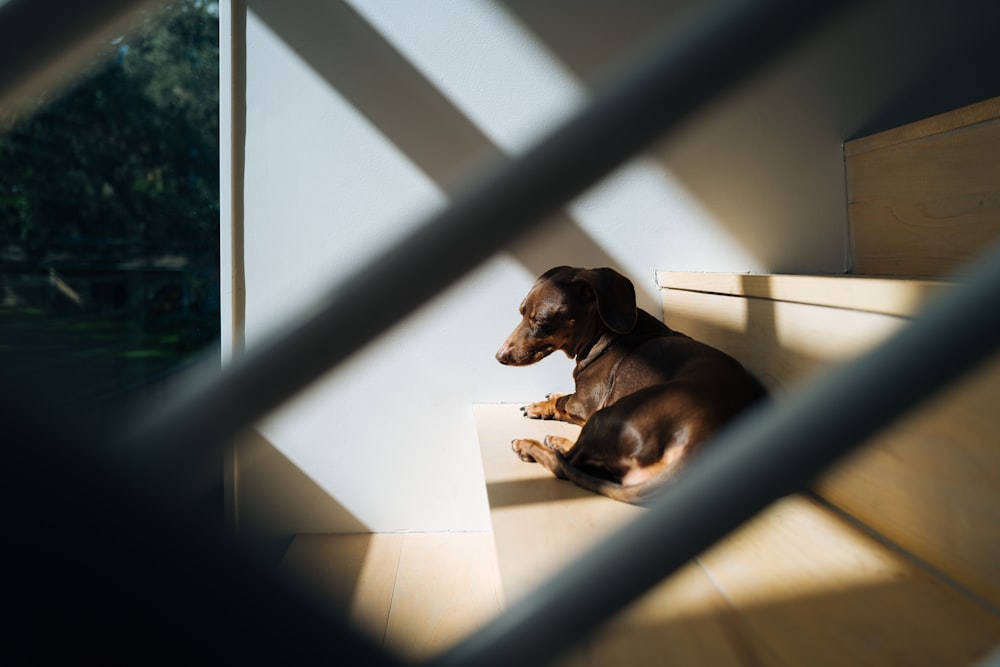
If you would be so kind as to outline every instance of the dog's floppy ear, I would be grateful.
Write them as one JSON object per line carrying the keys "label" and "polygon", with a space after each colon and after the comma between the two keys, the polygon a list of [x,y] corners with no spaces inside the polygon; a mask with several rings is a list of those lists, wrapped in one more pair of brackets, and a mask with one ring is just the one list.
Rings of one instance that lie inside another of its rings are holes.
{"label": "dog's floppy ear", "polygon": [[638,315],[634,288],[631,282],[624,276],[611,268],[600,268],[596,269],[581,269],[572,280],[585,282],[592,290],[596,298],[598,313],[603,323],[616,333],[622,334],[631,331],[637,321]]}
{"label": "dog's floppy ear", "polygon": [[536,279],[536,283],[540,283],[551,279],[561,273],[574,273],[580,270],[573,267],[565,266],[558,266],[548,270]]}

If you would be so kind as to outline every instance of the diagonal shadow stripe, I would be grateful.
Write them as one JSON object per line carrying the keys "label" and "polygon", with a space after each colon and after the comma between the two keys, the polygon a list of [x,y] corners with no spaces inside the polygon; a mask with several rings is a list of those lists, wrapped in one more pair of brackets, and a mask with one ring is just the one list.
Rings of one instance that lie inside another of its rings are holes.
{"label": "diagonal shadow stripe", "polygon": [[298,0],[293,11],[281,0],[251,0],[248,7],[314,70],[431,179],[447,192],[452,190],[462,173],[474,165],[503,158],[502,152],[359,14],[344,1]]}
{"label": "diagonal shadow stripe", "polygon": [[[471,121],[356,11],[342,0],[297,0],[293,12],[283,0],[250,0],[248,7],[260,19],[429,178],[446,193],[453,193],[469,172],[505,159],[503,151]],[[608,266],[626,272],[591,236],[563,211],[527,240],[509,247],[507,251],[533,275],[539,275],[557,264],[575,264],[587,266]]]}
{"label": "diagonal shadow stripe", "polygon": [[542,504],[582,499],[593,499],[596,495],[567,481],[554,477],[548,478],[517,479],[491,482],[487,482],[487,492],[491,511],[501,508],[521,505]]}

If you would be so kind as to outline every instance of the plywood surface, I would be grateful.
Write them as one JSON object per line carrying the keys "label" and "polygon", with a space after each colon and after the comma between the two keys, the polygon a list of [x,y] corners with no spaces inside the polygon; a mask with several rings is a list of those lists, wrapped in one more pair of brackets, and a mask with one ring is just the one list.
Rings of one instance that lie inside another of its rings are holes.
{"label": "plywood surface", "polygon": [[634,667],[657,667],[661,665],[709,665],[721,667],[756,665],[778,665],[777,656],[767,647],[754,647],[747,636],[747,630],[738,611],[731,606],[700,562],[692,562],[631,606],[619,617],[591,635],[564,665],[599,667],[615,667],[619,665]]}
{"label": "plywood surface", "polygon": [[831,364],[850,359],[868,350],[900,329],[906,322],[904,318],[872,312],[758,298],[748,298],[671,289],[661,291],[665,322],[672,328],[723,350],[738,359],[773,391],[782,392]]}
{"label": "plywood surface", "polygon": [[750,648],[754,655],[773,656],[762,664],[834,666],[845,665],[967,665],[987,654],[1000,640],[1000,617],[959,593],[921,567],[871,539],[806,497],[792,496],[780,501],[700,559],[728,600],[737,609]]}
{"label": "plywood surface", "polygon": [[393,592],[392,605],[386,629],[385,644],[408,656],[428,656],[452,645],[500,611],[501,599],[492,536],[487,533],[447,534],[409,534],[404,536]]}
{"label": "plywood surface", "polygon": [[501,607],[501,594],[492,535],[488,533],[392,533],[388,534],[305,534],[296,536],[281,565],[283,573],[347,616],[374,639],[407,658],[425,658],[447,648],[495,615]]}
{"label": "plywood surface", "polygon": [[[575,437],[579,427],[549,421],[523,419],[517,405],[475,405],[475,412],[502,582],[507,601],[525,595],[589,548],[644,510],[583,491],[572,484],[555,478],[536,464],[521,462],[511,450],[510,441],[516,437],[541,437],[550,432]],[[725,601],[701,567],[693,563],[647,596],[616,621],[589,638],[560,665],[616,665],[707,664],[725,666],[743,664],[738,642],[727,641],[730,619]]]}
{"label": "plywood surface", "polygon": [[[982,656],[1000,640],[1000,617],[895,551],[875,541],[836,514],[808,498],[796,495],[785,498],[649,593],[618,618],[588,638],[561,665],[620,665],[702,664],[721,665],[964,665]],[[597,537],[605,535],[641,509],[625,508],[603,497],[577,497],[572,490],[554,491],[545,499],[525,487],[509,487],[501,505],[492,510],[502,578],[506,589],[525,595],[541,578],[541,570],[525,564],[541,564],[546,575],[574,558]],[[517,460],[509,448],[509,439],[526,434],[526,426],[515,405],[476,406],[476,415],[487,478],[503,480],[513,474],[534,476],[514,470],[510,459],[522,468],[540,468]],[[552,427],[544,422],[527,422],[528,431]],[[518,488],[528,493],[524,503],[517,503]],[[570,483],[551,479],[552,484],[572,488]]]}
{"label": "plywood surface", "polygon": [[1000,100],[995,99],[876,137],[851,142],[845,146],[849,222],[853,252],[854,272],[862,274],[914,276],[946,276],[975,257],[1000,236]]}
{"label": "plywood surface", "polygon": [[[859,453],[818,480],[814,488],[830,502],[927,563],[958,584],[1000,608],[1000,422],[995,407],[1000,404],[1000,359],[996,359],[967,381],[873,439]],[[866,311],[670,289],[661,291],[667,324],[736,356],[780,396],[832,365],[846,361],[882,342],[904,325],[908,319]],[[862,296],[867,307],[871,295]]]}
{"label": "plywood surface", "polygon": [[[478,405],[474,407],[500,572],[507,601],[513,600],[526,593],[585,549],[640,512],[638,507],[612,502],[558,479],[539,465],[521,461],[511,450],[510,441],[515,438],[542,438],[548,433],[576,439],[580,427],[553,421],[531,420],[522,417],[517,405]],[[554,505],[561,511],[552,512]]]}
{"label": "plywood surface", "polygon": [[281,564],[283,573],[304,586],[332,608],[347,616],[374,639],[382,641],[391,605],[395,572],[398,565],[403,536],[399,534],[304,534],[295,537]]}
{"label": "plywood surface", "polygon": [[733,296],[744,296],[778,301],[873,312],[891,315],[911,316],[933,298],[945,294],[952,286],[941,281],[844,275],[744,274],[658,271],[657,283],[660,288]]}
{"label": "plywood surface", "polygon": [[995,119],[1000,117],[1000,96],[913,122],[872,135],[846,142],[844,148],[845,156],[850,157],[862,153],[886,148],[899,144],[944,133],[956,129]]}
{"label": "plywood surface", "polygon": [[969,378],[867,444],[865,448],[818,480],[815,487],[827,500],[864,522],[1000,610],[1000,414],[1000,357],[995,358]]}

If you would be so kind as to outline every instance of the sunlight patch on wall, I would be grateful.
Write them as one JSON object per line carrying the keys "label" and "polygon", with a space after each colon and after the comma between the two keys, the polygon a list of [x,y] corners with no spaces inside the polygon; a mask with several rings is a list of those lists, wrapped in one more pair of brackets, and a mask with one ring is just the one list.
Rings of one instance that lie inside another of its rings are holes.
{"label": "sunlight patch on wall", "polygon": [[[245,199],[246,330],[250,347],[287,317],[310,307],[316,297],[409,231],[428,211],[443,204],[454,179],[475,168],[478,157],[519,152],[583,104],[587,92],[544,47],[497,3],[432,1],[409,3],[350,0],[349,4],[310,2],[297,9],[261,0],[247,23],[247,93]],[[469,406],[471,402],[521,401],[551,391],[563,391],[572,378],[569,360],[560,357],[516,373],[498,365],[492,355],[517,318],[516,307],[536,275],[519,257],[503,253],[258,424],[259,434],[311,480],[310,489],[333,498],[359,522],[375,531],[488,530],[489,517]],[[655,290],[653,270],[690,266],[700,256],[731,264],[737,251],[712,252],[730,242],[695,198],[653,158],[634,162],[570,205],[559,233],[536,245],[538,263],[609,262],[627,272],[642,292]]]}
{"label": "sunlight patch on wall", "polygon": [[[626,259],[626,265],[636,276],[644,278],[651,275],[650,271],[668,265],[674,270],[720,271],[740,267],[744,270],[758,270],[758,262],[725,230],[708,210],[660,164],[649,158],[639,158],[624,166],[575,201],[570,207],[572,214],[582,227],[603,239],[609,254]],[[635,238],[646,238],[647,242],[636,247]],[[677,248],[687,249],[683,254],[677,253]]]}
{"label": "sunlight patch on wall", "polygon": [[[419,3],[395,3],[349,0],[351,4],[500,149],[510,155],[522,151],[587,102],[588,90],[526,26],[497,2],[460,2],[437,0]],[[647,157],[631,162],[567,207],[576,223],[620,266],[651,291],[653,270],[662,268],[712,270],[761,270],[758,262],[728,234],[708,210],[659,163]]]}
{"label": "sunlight patch on wall", "polygon": [[387,247],[445,200],[440,190],[387,139],[264,22],[249,11],[247,29],[249,47],[247,56],[246,229],[251,230],[246,239],[247,272],[248,342],[273,325],[308,308],[331,285],[360,267],[378,248]]}
{"label": "sunlight patch on wall", "polygon": [[455,2],[451,0],[426,0],[418,3],[348,0],[350,4],[378,30],[430,81],[476,125],[505,152],[515,153],[529,146],[562,119],[581,106],[586,98],[585,88],[498,2]]}

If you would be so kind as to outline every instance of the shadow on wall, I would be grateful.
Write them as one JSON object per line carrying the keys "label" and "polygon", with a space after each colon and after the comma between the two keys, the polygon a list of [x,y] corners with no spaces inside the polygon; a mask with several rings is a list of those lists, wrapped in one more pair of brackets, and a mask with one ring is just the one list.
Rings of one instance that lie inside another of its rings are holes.
{"label": "shadow on wall", "polygon": [[[253,551],[268,561],[276,563],[281,559],[295,534],[335,532],[344,533],[368,533],[370,529],[282,453],[257,430],[251,429],[238,440],[236,458],[239,464],[238,477],[235,482],[238,531],[242,539],[246,539]],[[243,521],[240,517],[254,517],[252,522]]]}
{"label": "shadow on wall", "polygon": [[[249,4],[251,10],[270,26],[272,30],[443,191],[451,193],[481,167],[504,158],[504,152],[346,2],[302,0],[291,13],[281,3],[258,0]],[[548,224],[520,243],[513,244],[507,251],[536,277],[556,265],[608,266],[627,273],[567,212],[561,210]],[[653,304],[653,294],[643,294],[640,298],[642,308]],[[337,32],[334,38],[328,33],[332,28]]]}
{"label": "shadow on wall", "polygon": [[[953,4],[939,0],[884,0],[847,14],[758,81],[730,94],[725,103],[712,106],[650,152],[666,172],[680,182],[757,262],[761,270],[772,272],[841,273],[850,269],[842,142],[873,122],[871,118],[905,118],[905,105],[928,112],[928,94],[913,96],[968,56],[969,49],[986,42],[977,33],[1000,18],[1000,8],[978,7],[989,3]],[[360,14],[344,1],[303,0],[292,13],[273,0],[250,0],[250,8],[317,73],[444,192],[452,192],[482,165],[504,159],[504,152]],[[544,4],[520,0],[500,0],[506,10],[580,80],[591,86],[638,46],[677,24],[698,4],[690,0],[659,2],[636,0],[612,5],[598,0],[553,0]],[[534,277],[555,265],[610,266],[628,275],[629,271],[564,210],[532,234],[509,245],[508,252]],[[953,84],[950,99],[934,98],[933,104],[949,105],[990,87],[986,77],[951,77],[978,85]],[[635,275],[640,308],[658,313],[658,296]]]}
{"label": "shadow on wall", "polygon": [[[988,44],[976,32],[994,24],[1000,9],[932,0],[884,0],[847,14],[758,81],[731,94],[724,105],[715,105],[652,151],[663,167],[679,180],[768,272],[841,273],[849,268],[841,143],[878,118],[906,118],[906,104],[925,114],[958,105],[993,85],[982,77],[955,77],[947,99],[925,93],[927,81],[968,59],[967,45]],[[502,150],[345,1],[302,0],[293,14],[271,0],[251,0],[249,7],[316,71],[436,184],[448,193],[481,165],[504,158]],[[544,4],[520,0],[500,0],[507,11],[580,80],[591,86],[639,46],[681,20],[699,3],[689,0],[608,3],[597,0],[553,0]],[[564,210],[531,237],[511,246],[508,251],[534,276],[556,265],[608,266],[628,272]],[[656,295],[642,293],[639,304],[649,309]]]}
{"label": "shadow on wall", "polygon": [[[1000,94],[1000,78],[982,76],[982,72],[997,72],[981,59],[1000,60],[988,31],[1000,21],[1000,6],[993,3],[957,3],[938,0],[883,0],[849,12],[752,85],[731,93],[724,104],[708,109],[656,149],[655,156],[769,272],[839,273],[847,269],[847,227],[841,142],[878,123],[903,123]],[[592,84],[605,74],[606,64],[621,61],[622,55],[680,19],[698,3],[687,0],[608,3],[597,0],[553,0],[542,4],[528,0],[501,0],[505,7],[583,81]],[[928,87],[928,81],[947,82],[945,86]]]}

